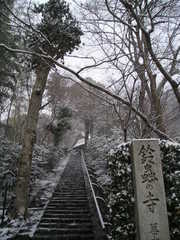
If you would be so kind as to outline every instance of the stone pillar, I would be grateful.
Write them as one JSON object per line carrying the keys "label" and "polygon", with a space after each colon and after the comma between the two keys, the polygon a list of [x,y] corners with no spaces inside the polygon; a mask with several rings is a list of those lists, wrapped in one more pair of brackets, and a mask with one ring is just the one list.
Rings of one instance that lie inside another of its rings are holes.
{"label": "stone pillar", "polygon": [[137,240],[170,240],[169,231],[168,220],[165,194],[161,163],[159,141],[156,139],[143,139],[141,140],[133,140],[131,145],[133,165],[134,183],[135,190],[136,208]]}

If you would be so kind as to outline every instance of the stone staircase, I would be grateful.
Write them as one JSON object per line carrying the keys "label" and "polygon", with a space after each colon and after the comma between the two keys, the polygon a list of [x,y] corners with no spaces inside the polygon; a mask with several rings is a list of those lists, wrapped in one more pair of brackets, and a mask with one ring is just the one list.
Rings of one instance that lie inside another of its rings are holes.
{"label": "stone staircase", "polygon": [[63,240],[96,240],[94,225],[92,219],[92,211],[90,210],[87,191],[86,189],[84,175],[80,159],[80,154],[75,153],[71,158],[68,163],[54,192],[51,199],[48,204],[45,210],[37,229],[33,238],[35,240],[43,240],[47,239],[56,240],[56,239]]}

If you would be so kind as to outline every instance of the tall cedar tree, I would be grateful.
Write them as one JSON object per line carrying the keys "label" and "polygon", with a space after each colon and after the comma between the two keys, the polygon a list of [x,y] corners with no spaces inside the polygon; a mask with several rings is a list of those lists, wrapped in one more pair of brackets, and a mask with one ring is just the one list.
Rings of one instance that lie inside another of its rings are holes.
{"label": "tall cedar tree", "polygon": [[[69,7],[64,0],[49,0],[48,2],[34,7],[34,14],[42,14],[41,22],[36,25],[36,33],[27,36],[30,48],[37,53],[45,53],[57,60],[62,59],[66,53],[70,53],[81,44],[80,39],[82,32],[75,18],[71,15]],[[33,57],[32,62],[36,76],[36,80],[34,85],[29,103],[28,114],[27,114],[21,158],[19,159],[18,168],[18,173],[16,187],[15,212],[16,216],[21,215],[25,218],[27,217],[27,212],[29,196],[29,182],[31,171],[31,167],[33,146],[36,140],[36,131],[40,106],[41,108],[42,98],[45,88],[49,72],[52,66],[50,62],[46,62],[42,59]],[[37,33],[41,31],[41,35]]]}
{"label": "tall cedar tree", "polygon": [[[6,51],[5,49],[1,48],[0,51],[0,108],[2,111],[5,100],[9,97],[9,93],[13,90],[14,86],[14,67],[15,65],[13,59],[15,55]],[[9,45],[12,46],[14,41],[14,36],[10,30],[11,30],[9,24],[10,24],[9,13],[4,3],[5,2],[4,0],[0,0],[0,43],[4,43]],[[6,3],[10,8],[14,8],[13,7],[14,0],[7,0]]]}

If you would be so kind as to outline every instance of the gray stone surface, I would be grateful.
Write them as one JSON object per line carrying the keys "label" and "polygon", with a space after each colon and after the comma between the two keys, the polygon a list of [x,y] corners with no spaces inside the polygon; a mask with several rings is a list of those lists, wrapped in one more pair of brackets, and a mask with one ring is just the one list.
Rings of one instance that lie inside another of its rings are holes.
{"label": "gray stone surface", "polygon": [[166,206],[164,184],[162,172],[159,143],[157,139],[145,139],[141,140],[134,140],[131,145],[133,165],[134,181],[136,201],[137,232],[138,230],[137,239],[140,240],[170,240],[169,233],[167,211]]}

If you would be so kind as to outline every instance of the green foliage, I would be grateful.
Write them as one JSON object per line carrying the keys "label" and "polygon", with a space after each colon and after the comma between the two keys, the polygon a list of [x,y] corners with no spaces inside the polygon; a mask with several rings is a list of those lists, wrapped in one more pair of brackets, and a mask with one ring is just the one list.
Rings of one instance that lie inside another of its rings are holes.
{"label": "green foliage", "polygon": [[[40,23],[37,24],[36,29],[41,32],[43,36],[35,33],[29,37],[30,46],[37,52],[41,52],[41,49],[45,51],[48,54],[57,59],[63,58],[66,53],[71,53],[74,49],[78,47],[81,42],[79,37],[83,34],[75,18],[71,15],[70,10],[68,5],[65,1],[61,0],[49,0],[48,2],[40,5],[35,5],[34,9],[34,13],[41,15],[42,18]],[[38,59],[34,59],[35,63]]]}
{"label": "green foliage", "polygon": [[59,143],[66,131],[71,129],[71,125],[70,124],[66,119],[62,119],[61,121],[60,119],[60,123],[59,121],[56,127],[54,127],[54,145],[57,146],[58,146]]}
{"label": "green foliage", "polygon": [[60,107],[58,113],[57,119],[59,119],[59,120],[63,118],[71,118],[72,116],[72,110],[70,108],[66,107]]}
{"label": "green foliage", "polygon": [[[16,164],[18,160],[19,156],[19,154],[21,147],[19,145],[13,144],[2,137],[0,135],[0,140],[1,144],[0,145],[0,160],[1,158],[0,165],[0,172],[2,175],[0,175],[1,177],[3,174],[3,172],[8,170],[12,170],[16,175]],[[2,186],[1,183],[0,186]]]}
{"label": "green foliage", "polygon": [[62,138],[67,131],[71,129],[71,125],[69,121],[69,120],[72,116],[72,110],[70,108],[66,107],[60,107],[58,110],[56,121],[56,123],[55,124],[51,124],[47,126],[47,128],[54,136],[54,146],[58,146],[59,142],[63,139]]}
{"label": "green foliage", "polygon": [[58,161],[60,161],[58,160],[66,155],[63,154],[65,154],[63,150],[61,149],[57,149],[57,148],[53,146],[49,146],[48,149],[48,150],[45,156],[46,160],[45,166],[46,164],[46,169],[52,170],[56,166]]}
{"label": "green foliage", "polygon": [[[14,75],[15,65],[13,59],[14,61],[15,54],[13,54],[9,52],[2,48],[0,48],[0,105],[2,106],[5,99],[9,97],[9,90],[13,91],[14,85]],[[4,4],[4,1],[11,8],[13,7],[14,0],[0,1],[0,2],[0,43],[3,43],[12,46],[14,46],[15,36],[12,32],[9,26],[10,22],[9,15],[9,13],[7,9]]]}
{"label": "green foliage", "polygon": [[164,141],[162,141],[160,147],[161,147],[163,163],[163,170],[166,193],[167,203],[169,221],[170,225],[171,235],[171,240],[179,239],[180,237],[180,144],[174,144]]}
{"label": "green foliage", "polygon": [[122,142],[120,137],[120,131],[116,129],[113,129],[114,133],[111,137],[103,136],[98,136],[94,135],[89,142],[86,150],[86,154],[88,162],[95,170],[97,175],[97,178],[98,182],[106,188],[108,185],[110,181],[110,177],[108,176],[107,169],[107,161],[106,157],[109,151],[117,147]]}
{"label": "green foliage", "polygon": [[[135,240],[135,224],[134,201],[134,197],[132,177],[132,163],[130,157],[129,144],[122,144],[115,150],[111,150],[108,156],[108,161],[109,173],[112,181],[109,190],[109,205],[110,220],[112,225],[111,234],[114,240],[124,239],[131,240]],[[171,238],[172,240],[176,240],[180,238],[180,191],[179,193],[180,185],[180,145],[164,141],[161,141],[160,145],[162,158],[163,174],[164,178],[169,221]]]}
{"label": "green foliage", "polygon": [[121,239],[135,240],[135,229],[134,222],[135,224],[134,205],[134,197],[132,181],[132,176],[131,163],[129,151],[129,146],[127,143],[126,145],[122,145],[115,151],[111,150],[108,156],[108,164],[110,176],[112,181],[110,186],[109,193],[109,201],[108,205],[110,213],[110,221],[112,225],[111,234],[114,240]]}

